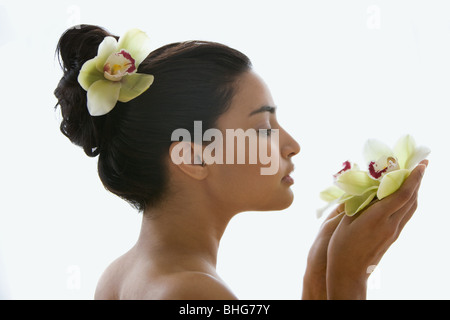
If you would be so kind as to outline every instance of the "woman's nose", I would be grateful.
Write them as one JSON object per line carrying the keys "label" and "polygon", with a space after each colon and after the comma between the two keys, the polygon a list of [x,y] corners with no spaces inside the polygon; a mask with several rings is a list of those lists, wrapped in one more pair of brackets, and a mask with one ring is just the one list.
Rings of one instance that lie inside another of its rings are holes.
{"label": "woman's nose", "polygon": [[292,157],[300,152],[301,148],[297,141],[290,136],[284,129],[281,129],[282,139],[280,142],[281,148],[281,155],[287,159]]}

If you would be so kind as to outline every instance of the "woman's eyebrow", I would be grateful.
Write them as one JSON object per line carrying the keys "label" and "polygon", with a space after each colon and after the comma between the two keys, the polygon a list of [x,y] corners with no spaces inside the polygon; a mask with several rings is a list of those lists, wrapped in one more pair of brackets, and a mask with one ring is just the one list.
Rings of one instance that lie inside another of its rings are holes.
{"label": "woman's eyebrow", "polygon": [[276,109],[276,107],[274,106],[263,106],[253,111],[249,114],[249,117],[255,114],[256,114],[263,112],[267,112],[265,111],[272,113],[272,114],[275,113]]}

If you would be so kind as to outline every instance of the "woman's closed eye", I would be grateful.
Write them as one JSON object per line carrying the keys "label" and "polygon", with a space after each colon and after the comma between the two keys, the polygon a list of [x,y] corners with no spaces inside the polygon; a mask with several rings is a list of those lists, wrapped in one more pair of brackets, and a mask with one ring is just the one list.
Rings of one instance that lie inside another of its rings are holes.
{"label": "woman's closed eye", "polygon": [[263,129],[257,129],[259,136],[266,137],[271,136],[272,132],[272,128],[265,128]]}

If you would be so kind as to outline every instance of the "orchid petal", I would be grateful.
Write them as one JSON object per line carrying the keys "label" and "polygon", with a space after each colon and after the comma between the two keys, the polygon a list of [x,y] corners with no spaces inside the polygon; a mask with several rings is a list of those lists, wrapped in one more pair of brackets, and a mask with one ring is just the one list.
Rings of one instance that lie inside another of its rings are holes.
{"label": "orchid petal", "polygon": [[430,154],[431,150],[427,147],[421,146],[422,147],[417,147],[414,151],[414,152],[408,159],[405,164],[405,169],[407,169],[412,170],[419,162],[423,160]]}
{"label": "orchid petal", "polygon": [[87,93],[87,104],[89,113],[93,116],[100,116],[105,114],[109,112],[113,109],[117,102],[119,95],[121,87],[121,82],[113,82],[106,80],[99,80],[90,86]]}
{"label": "orchid petal", "polygon": [[[331,200],[327,205],[322,208],[316,210],[316,216],[318,219],[322,216],[324,212],[328,210],[328,208],[329,208],[334,205],[343,203],[348,200],[354,197],[354,196],[344,193],[343,195],[336,199]],[[334,186],[331,186],[331,187],[327,189],[333,188],[337,188],[338,189],[330,192],[338,192],[340,193],[342,191],[336,191],[341,189]],[[326,198],[323,198],[321,199],[327,201]],[[324,192],[326,191],[325,189]]]}
{"label": "orchid petal", "polygon": [[135,98],[140,95],[148,89],[152,84],[154,80],[154,76],[153,75],[134,73],[136,74],[132,74],[125,76],[122,80],[122,86],[118,100],[122,102],[127,102]]}
{"label": "orchid petal", "polygon": [[144,59],[148,56],[151,51],[150,40],[146,33],[138,29],[132,29],[127,31],[124,35],[120,37],[118,44],[118,48],[127,50],[136,61],[136,69]]}
{"label": "orchid petal", "polygon": [[355,195],[359,196],[365,193],[369,190],[371,190],[379,186],[379,181],[370,178],[367,172],[363,171],[353,170],[349,170],[338,177],[335,183],[337,186],[347,193],[351,195]]}
{"label": "orchid petal", "polygon": [[399,163],[400,167],[404,169],[406,169],[405,165],[408,160],[413,154],[416,147],[416,144],[414,138],[410,135],[405,135],[398,140],[394,148],[394,151]]}
{"label": "orchid petal", "polygon": [[389,157],[390,156],[394,156],[394,154],[391,148],[382,142],[373,139],[369,139],[365,144],[363,154],[368,164],[372,161],[376,161],[383,156]]}
{"label": "orchid petal", "polygon": [[348,194],[344,194],[344,195],[340,197],[337,201],[338,204],[341,204],[354,197],[355,197],[355,196]]}
{"label": "orchid petal", "polygon": [[93,59],[86,61],[83,65],[78,76],[78,81],[83,89],[87,91],[92,84],[99,80],[103,80],[104,79],[103,74],[103,72],[99,72],[96,67],[96,65],[97,61],[95,57]]}
{"label": "orchid petal", "polygon": [[334,185],[322,191],[319,195],[321,199],[327,202],[335,201],[345,194],[345,192],[341,189]]}
{"label": "orchid petal", "polygon": [[[355,196],[344,194],[343,195],[336,199],[330,201],[327,205],[322,208],[316,210],[316,217],[319,218],[323,215],[323,213],[327,210],[332,206],[337,204],[341,204]],[[339,188],[336,189],[340,190]],[[331,188],[334,186],[330,187]]]}
{"label": "orchid petal", "polygon": [[379,186],[377,194],[378,199],[382,199],[390,195],[399,189],[400,187],[409,175],[411,170],[403,169],[400,170],[396,170],[386,174],[382,179]]}
{"label": "orchid petal", "polygon": [[102,73],[104,72],[104,66],[109,56],[114,53],[118,51],[118,45],[117,40],[113,37],[109,36],[104,38],[104,39],[99,46],[97,55],[96,60],[97,58],[97,62],[96,66],[98,71]]}
{"label": "orchid petal", "polygon": [[345,209],[346,215],[351,216],[352,216],[364,209],[375,197],[377,193],[376,191],[371,190],[360,196],[357,196],[353,197],[345,202]]}
{"label": "orchid petal", "polygon": [[332,206],[336,204],[337,204],[337,200],[333,201],[332,201],[327,204],[327,205],[322,208],[316,210],[316,216],[318,219],[322,217],[325,211],[327,210]]}

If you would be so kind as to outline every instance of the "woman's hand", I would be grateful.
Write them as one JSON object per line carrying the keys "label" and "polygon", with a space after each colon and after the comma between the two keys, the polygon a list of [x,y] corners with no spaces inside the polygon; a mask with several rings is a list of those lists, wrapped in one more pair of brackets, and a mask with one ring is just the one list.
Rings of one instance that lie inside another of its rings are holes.
{"label": "woman's hand", "polygon": [[414,169],[406,181],[398,191],[386,198],[373,204],[356,217],[343,216],[340,220],[338,225],[334,228],[328,244],[326,263],[326,285],[327,299],[365,299],[367,279],[373,269],[379,262],[392,243],[396,241],[402,230],[417,208],[417,199],[419,187],[428,162],[424,160]]}
{"label": "woman's hand", "polygon": [[344,211],[344,203],[335,209],[325,220],[321,227],[317,236],[309,252],[307,266],[303,281],[303,293],[302,298],[309,300],[323,300],[327,299],[327,288],[326,284],[327,264],[327,254],[329,242],[337,226],[345,214]]}

